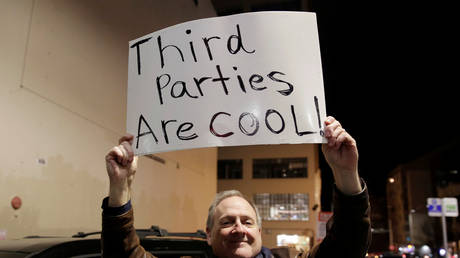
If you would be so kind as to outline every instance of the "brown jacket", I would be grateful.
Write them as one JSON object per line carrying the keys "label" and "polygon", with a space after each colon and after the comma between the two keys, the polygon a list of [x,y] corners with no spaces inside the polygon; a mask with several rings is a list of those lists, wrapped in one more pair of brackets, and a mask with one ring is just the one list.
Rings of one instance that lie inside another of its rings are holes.
{"label": "brown jacket", "polygon": [[[364,258],[371,239],[370,226],[370,208],[367,187],[364,186],[364,191],[357,195],[351,196],[347,196],[341,193],[336,189],[334,193],[334,214],[328,224],[327,234],[324,240],[318,245],[314,247],[310,253],[301,255],[301,256],[311,258],[333,258],[337,257],[346,258]],[[103,211],[102,218],[102,231],[101,242],[103,257],[128,257],[132,258],[143,257],[155,257],[141,247],[139,238],[136,233],[134,226],[134,222],[133,209],[129,209],[129,211],[121,215],[115,216],[108,216]],[[275,257],[279,257],[279,253],[275,253]]]}

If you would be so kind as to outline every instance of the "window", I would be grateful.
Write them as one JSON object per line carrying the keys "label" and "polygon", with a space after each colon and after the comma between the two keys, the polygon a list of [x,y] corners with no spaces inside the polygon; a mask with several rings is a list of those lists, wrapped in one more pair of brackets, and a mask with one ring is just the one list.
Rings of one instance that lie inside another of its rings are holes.
{"label": "window", "polygon": [[271,159],[253,159],[253,178],[307,178],[307,158],[273,158]]}
{"label": "window", "polygon": [[263,220],[277,220],[300,221],[307,221],[309,218],[309,199],[307,193],[281,194],[260,193],[254,195],[254,202]]}
{"label": "window", "polygon": [[218,160],[218,179],[242,179],[242,170],[243,172],[242,163],[242,159],[238,159],[234,160]]}
{"label": "window", "polygon": [[278,234],[277,237],[277,246],[281,247],[282,246],[294,247],[298,250],[301,251],[299,250],[309,251],[310,249],[311,241],[312,241],[311,237],[304,235],[299,235],[295,234],[295,235],[282,234]]}

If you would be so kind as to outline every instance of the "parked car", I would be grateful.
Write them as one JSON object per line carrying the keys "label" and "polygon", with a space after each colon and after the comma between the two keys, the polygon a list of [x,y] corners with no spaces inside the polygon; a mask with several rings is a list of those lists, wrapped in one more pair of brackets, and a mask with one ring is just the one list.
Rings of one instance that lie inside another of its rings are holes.
{"label": "parked car", "polygon": [[[22,239],[4,240],[0,240],[0,258],[24,258],[22,257],[33,258],[66,257],[79,258],[90,258],[101,257],[100,232],[84,233],[81,232],[71,237],[57,237],[29,236]],[[194,233],[172,233],[153,225],[150,229],[137,230],[141,244],[145,249],[159,258],[177,258],[185,256],[193,258],[208,258],[212,256],[212,251],[206,241],[206,234],[202,231],[198,231]]]}
{"label": "parked car", "polygon": [[366,257],[367,258],[406,258],[403,255],[390,252],[375,252],[373,253],[368,253]]}

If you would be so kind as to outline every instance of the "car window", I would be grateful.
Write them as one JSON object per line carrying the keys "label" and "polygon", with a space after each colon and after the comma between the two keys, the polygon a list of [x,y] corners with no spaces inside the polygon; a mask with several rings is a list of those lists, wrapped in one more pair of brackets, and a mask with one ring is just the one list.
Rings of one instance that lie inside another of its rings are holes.
{"label": "car window", "polygon": [[82,255],[72,256],[69,258],[99,258],[101,257],[101,253],[98,253],[94,254],[88,254]]}
{"label": "car window", "polygon": [[0,250],[0,258],[22,258],[27,256],[28,254],[29,253],[13,252],[1,252]]}
{"label": "car window", "polygon": [[158,258],[206,258],[210,257],[210,253],[205,250],[180,250],[171,249],[167,250],[150,250],[150,254],[151,253]]}
{"label": "car window", "polygon": [[46,249],[26,257],[30,258],[39,258],[62,257],[77,257],[81,258],[86,257],[101,257],[100,239],[87,239],[85,240],[78,240],[66,242],[54,245]]}

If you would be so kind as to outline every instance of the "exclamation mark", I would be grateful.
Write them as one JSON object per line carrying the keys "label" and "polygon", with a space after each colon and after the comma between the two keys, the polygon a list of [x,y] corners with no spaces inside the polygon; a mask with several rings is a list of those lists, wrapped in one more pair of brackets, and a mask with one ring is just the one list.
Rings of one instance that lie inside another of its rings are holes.
{"label": "exclamation mark", "polygon": [[324,131],[322,129],[322,125],[320,116],[319,105],[317,96],[314,96],[314,100],[316,108],[317,115],[319,128],[320,128],[320,135],[323,136],[324,136]]}

